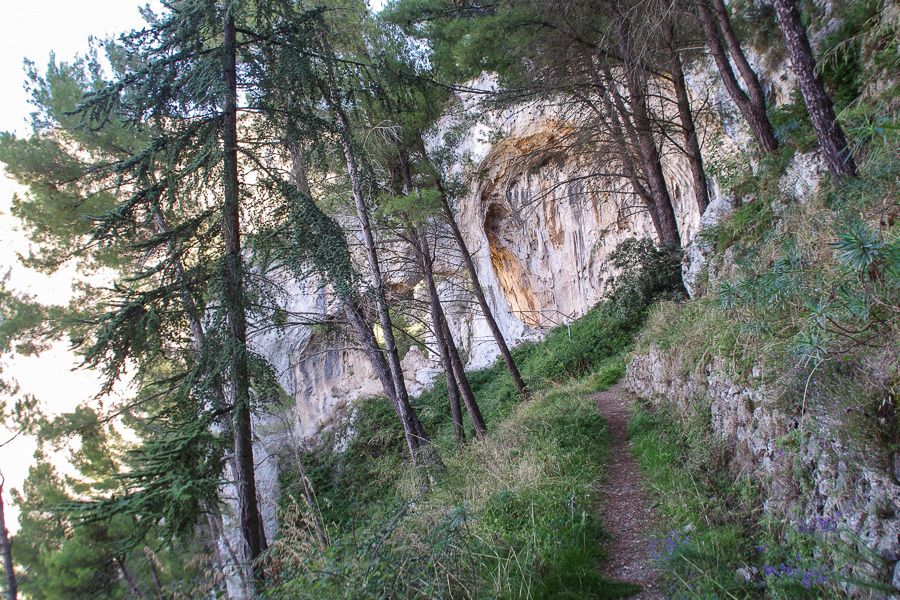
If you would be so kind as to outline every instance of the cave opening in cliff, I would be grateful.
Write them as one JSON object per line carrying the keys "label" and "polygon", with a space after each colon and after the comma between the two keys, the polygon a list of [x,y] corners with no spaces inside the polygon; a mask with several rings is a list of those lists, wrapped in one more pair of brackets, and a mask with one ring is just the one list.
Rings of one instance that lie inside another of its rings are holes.
{"label": "cave opening in cliff", "polygon": [[510,207],[505,204],[494,202],[488,205],[484,221],[484,230],[488,241],[492,268],[508,303],[513,313],[527,325],[538,327],[543,325],[535,290],[535,283],[531,274],[515,251],[527,243],[524,233],[518,226]]}

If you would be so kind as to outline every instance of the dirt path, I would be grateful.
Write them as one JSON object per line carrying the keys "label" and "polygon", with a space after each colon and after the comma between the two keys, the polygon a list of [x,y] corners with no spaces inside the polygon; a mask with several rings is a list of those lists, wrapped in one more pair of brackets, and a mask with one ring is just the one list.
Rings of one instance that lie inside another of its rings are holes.
{"label": "dirt path", "polygon": [[612,539],[608,548],[608,559],[603,568],[604,575],[612,579],[631,582],[642,586],[642,591],[631,598],[642,600],[656,600],[664,597],[655,581],[653,558],[652,522],[654,517],[637,464],[629,451],[627,434],[628,402],[619,385],[595,395],[598,408],[609,426],[609,456],[600,493],[600,509],[606,528]]}

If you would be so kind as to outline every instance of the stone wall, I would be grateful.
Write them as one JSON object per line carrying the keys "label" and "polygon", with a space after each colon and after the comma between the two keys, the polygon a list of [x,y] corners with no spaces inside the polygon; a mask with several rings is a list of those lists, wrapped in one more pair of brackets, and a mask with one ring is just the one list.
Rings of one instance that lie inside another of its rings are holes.
{"label": "stone wall", "polygon": [[654,347],[633,357],[626,370],[625,387],[652,406],[676,408],[675,413],[684,417],[700,415],[709,421],[712,432],[729,446],[734,473],[752,476],[764,491],[764,510],[775,517],[786,520],[791,527],[809,527],[810,523],[827,525],[835,548],[856,548],[859,557],[872,559],[852,561],[853,574],[894,585],[897,595],[875,593],[868,589],[848,587],[848,592],[858,597],[900,597],[900,513],[900,492],[898,462],[885,459],[874,452],[848,447],[839,421],[816,415],[786,412],[777,392],[761,382],[756,368],[747,378],[739,377],[730,371],[722,360],[714,359],[700,370],[685,372],[676,350],[664,351]]}

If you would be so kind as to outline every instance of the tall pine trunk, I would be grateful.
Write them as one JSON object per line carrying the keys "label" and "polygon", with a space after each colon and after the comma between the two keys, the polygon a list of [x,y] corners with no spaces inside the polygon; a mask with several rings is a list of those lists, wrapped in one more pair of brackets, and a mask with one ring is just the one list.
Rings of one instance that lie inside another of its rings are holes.
{"label": "tall pine trunk", "polygon": [[351,139],[349,118],[341,105],[337,89],[337,83],[333,68],[331,50],[324,37],[324,33],[320,33],[320,43],[326,62],[327,87],[324,91],[327,104],[336,120],[339,142],[343,153],[355,208],[360,224],[378,317],[383,333],[385,344],[385,351],[394,391],[397,398],[397,408],[402,424],[413,466],[417,473],[420,487],[428,487],[422,468],[423,449],[430,444],[415,416],[409,399],[386,297],[384,283],[369,215],[369,211],[363,191],[361,177]]}
{"label": "tall pine trunk", "polygon": [[127,583],[132,597],[139,600],[143,600],[145,596],[141,591],[132,573],[128,569],[124,560],[121,556],[113,558],[113,562],[119,570],[122,577]]}
{"label": "tall pine trunk", "polygon": [[[409,421],[411,429],[418,438],[425,438],[425,433],[423,427],[407,398],[405,405],[401,409],[401,404],[395,389],[390,367],[385,357],[385,350],[379,346],[368,319],[365,317],[363,309],[354,298],[342,298],[344,305],[344,313],[349,324],[374,370],[388,398],[391,402],[402,424]],[[411,453],[412,449],[408,446]]]}
{"label": "tall pine trunk", "polygon": [[687,157],[691,172],[695,198],[700,214],[704,213],[709,203],[709,195],[707,181],[704,169],[701,150],[692,112],[681,58],[677,49],[674,44],[674,33],[670,34],[669,46],[673,84],[681,127],[684,146],[684,153]]}
{"label": "tall pine trunk", "polygon": [[13,558],[11,541],[6,527],[3,494],[3,488],[5,481],[0,473],[0,551],[2,551],[3,561],[6,579],[7,600],[16,600],[18,592],[18,585]]}
{"label": "tall pine trunk", "polygon": [[[724,4],[719,0],[713,0],[716,10],[714,15],[707,0],[695,0],[694,4],[705,35],[707,45],[713,57],[726,90],[738,108],[750,128],[755,139],[765,152],[770,153],[776,150],[779,145],[766,112],[765,99],[761,85],[755,72],[750,66],[733,30]],[[738,67],[749,93],[745,92],[740,85],[729,60],[729,53]],[[723,30],[728,48],[727,53],[719,32],[719,26]]]}
{"label": "tall pine trunk", "polygon": [[[486,425],[464,369],[437,292],[433,271],[433,262],[424,228],[419,224],[416,229],[416,234],[418,239],[417,248],[422,265],[425,283],[429,295],[432,318],[436,332],[439,332],[438,341],[445,348],[450,369],[469,414],[477,439],[483,439],[486,434]],[[455,408],[451,397],[451,406],[453,414],[459,410],[458,405],[459,400],[457,396]]]}
{"label": "tall pine trunk", "polygon": [[603,124],[608,127],[621,162],[623,174],[650,215],[653,225],[658,237],[662,238],[663,233],[661,229],[658,215],[651,194],[641,180],[636,166],[633,148],[636,144],[633,140],[626,137],[624,119],[628,117],[624,107],[617,108],[608,85],[603,80],[594,64],[593,59],[589,59],[591,63],[589,68],[594,86],[597,90],[601,100],[603,111],[596,111]]}
{"label": "tall pine trunk", "polygon": [[[633,172],[638,167],[645,184],[640,183],[635,173],[633,185],[642,199],[651,217],[654,229],[661,244],[664,239],[671,238],[671,233],[661,215],[659,196],[657,192],[659,186],[653,185],[653,180],[662,177],[661,166],[660,162],[652,163],[645,160],[640,139],[631,113],[624,103],[621,96],[616,89],[617,85],[609,68],[605,65],[603,71],[607,82],[606,93],[603,97],[605,109],[611,111],[613,122],[620,123],[630,149],[629,160]],[[654,175],[654,164],[659,167],[659,173]],[[656,141],[650,140],[654,145]]]}
{"label": "tall pine trunk", "polygon": [[[424,430],[412,407],[408,406],[401,410],[391,374],[391,370],[385,358],[383,349],[379,346],[363,308],[351,289],[339,293],[339,297],[343,304],[343,311],[348,324],[349,324],[375,372],[387,397],[392,404],[399,419],[403,421],[402,414],[410,415],[414,432],[419,437],[425,437]],[[308,180],[306,156],[296,143],[285,142],[289,147],[291,158],[291,179],[301,193],[311,198],[311,191]]]}
{"label": "tall pine trunk", "polygon": [[[432,294],[433,279],[426,258],[423,254],[423,238],[416,233],[410,232],[411,240],[413,240],[415,249],[420,259],[423,277],[429,297],[429,306],[435,340],[441,360],[442,367],[444,371],[456,443],[458,448],[465,443],[465,432],[463,423],[459,387],[455,376],[449,349],[446,341],[439,303],[436,294]],[[414,241],[418,236],[418,242]]]}
{"label": "tall pine trunk", "polygon": [[[674,210],[663,172],[660,152],[654,134],[647,101],[646,82],[648,81],[641,57],[635,52],[630,23],[627,17],[621,16],[619,24],[619,48],[624,65],[625,86],[628,92],[628,106],[631,114],[622,114],[623,119],[630,117],[637,145],[637,151],[648,188],[652,197],[658,221],[657,228],[660,233],[660,246],[682,246]],[[611,73],[607,70],[607,77],[612,80]]]}
{"label": "tall pine trunk", "polygon": [[256,495],[250,404],[250,379],[246,341],[246,318],[244,301],[240,230],[239,201],[237,113],[236,30],[233,16],[227,7],[224,18],[224,39],[223,48],[226,95],[223,113],[223,202],[222,215],[225,243],[225,258],[223,284],[223,302],[227,319],[228,333],[232,347],[228,349],[229,361],[230,390],[233,396],[233,427],[235,471],[234,475],[240,510],[240,525],[251,565],[264,551],[265,544]]}
{"label": "tall pine trunk", "polygon": [[433,172],[440,202],[447,222],[460,251],[473,288],[473,292],[480,306],[482,313],[497,344],[502,358],[511,376],[521,398],[528,401],[531,397],[530,392],[522,377],[509,348],[484,294],[475,265],[455,218],[439,173],[431,163],[424,145],[424,141],[420,137],[417,141],[421,157]]}
{"label": "tall pine trunk", "polygon": [[832,103],[816,70],[816,63],[795,0],[773,0],[779,22],[794,72],[797,77],[802,94],[823,155],[833,177],[857,176],[857,168],[848,146],[844,132],[837,120]]}
{"label": "tall pine trunk", "polygon": [[[416,254],[419,258],[423,276],[429,298],[429,304],[436,336],[445,370],[457,443],[461,444],[464,440],[464,433],[461,408],[459,402],[461,395],[469,412],[477,439],[483,439],[486,433],[486,426],[463,366],[439,298],[434,278],[433,260],[424,227],[418,222],[409,234],[411,243]],[[414,191],[408,153],[402,148],[398,148],[399,166],[403,191],[408,194]]]}

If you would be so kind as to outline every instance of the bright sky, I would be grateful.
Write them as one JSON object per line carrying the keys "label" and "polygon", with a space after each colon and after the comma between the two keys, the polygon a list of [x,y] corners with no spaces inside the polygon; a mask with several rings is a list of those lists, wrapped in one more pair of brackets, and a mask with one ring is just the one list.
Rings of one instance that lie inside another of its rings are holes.
{"label": "bright sky", "polygon": [[[67,60],[84,51],[91,35],[102,38],[140,26],[139,6],[146,4],[148,0],[3,0],[3,17],[0,21],[0,82],[3,92],[0,96],[0,130],[27,134],[30,108],[24,88],[23,59],[28,58],[41,67],[46,65],[51,51],[55,52],[58,59]],[[36,359],[18,359],[8,368],[27,392],[35,394],[44,405],[54,411],[63,412],[91,397],[97,388],[97,377],[88,371],[74,371],[74,356],[62,344]],[[11,269],[10,287],[36,295],[44,302],[66,303],[70,295],[72,272],[67,270],[49,278],[30,271],[18,264],[16,254],[25,252],[28,243],[9,213],[13,193],[22,193],[21,188],[4,176],[0,164],[0,275]],[[31,465],[35,444],[28,437],[20,437],[0,450],[0,469],[6,477],[7,527],[14,532],[17,528],[16,511],[9,503],[8,489],[20,487]],[[0,444],[9,437],[6,432],[0,431]]]}

